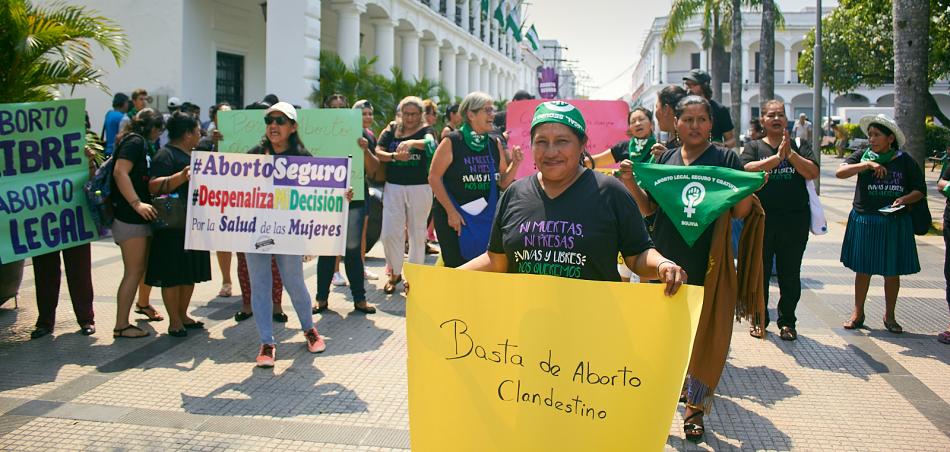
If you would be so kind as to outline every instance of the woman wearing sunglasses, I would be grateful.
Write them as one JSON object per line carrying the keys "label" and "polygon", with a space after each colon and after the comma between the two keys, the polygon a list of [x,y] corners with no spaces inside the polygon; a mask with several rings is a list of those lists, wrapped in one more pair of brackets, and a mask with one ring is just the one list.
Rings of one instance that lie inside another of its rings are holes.
{"label": "woman wearing sunglasses", "polygon": [[[275,360],[275,342],[271,320],[273,306],[270,295],[272,276],[270,269],[272,256],[276,261],[285,288],[288,292],[305,336],[307,350],[312,353],[319,353],[324,351],[326,347],[325,342],[318,332],[312,317],[309,292],[304,282],[302,255],[274,255],[267,253],[245,253],[251,286],[251,300],[255,321],[261,340],[261,346],[256,361],[258,367],[273,367]],[[266,126],[265,134],[260,144],[249,151],[249,154],[275,155],[279,158],[291,156],[312,156],[300,141],[297,131],[297,112],[293,106],[285,102],[279,102],[266,110],[264,119]]]}

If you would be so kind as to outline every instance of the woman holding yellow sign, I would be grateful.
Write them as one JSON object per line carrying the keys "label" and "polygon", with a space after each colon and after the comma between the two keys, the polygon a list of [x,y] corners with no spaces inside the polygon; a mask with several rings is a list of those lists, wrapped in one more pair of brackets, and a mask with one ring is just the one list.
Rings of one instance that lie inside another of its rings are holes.
{"label": "woman holding yellow sign", "polygon": [[666,295],[675,294],[688,277],[681,267],[655,250],[636,205],[628,192],[616,179],[585,168],[581,164],[587,139],[586,124],[581,112],[568,102],[553,101],[540,104],[535,111],[531,126],[531,138],[533,157],[539,173],[512,183],[501,199],[492,229],[487,252],[460,267],[467,270],[547,275],[599,281],[620,281],[616,263],[618,251],[623,257],[625,264],[637,274],[666,284]]}
{"label": "woman holding yellow sign", "polygon": [[[622,181],[633,193],[643,215],[656,214],[654,237],[659,251],[683,264],[689,276],[687,284],[704,286],[704,301],[684,388],[686,411],[684,415],[684,433],[688,441],[699,442],[704,434],[703,413],[709,410],[723,369],[731,340],[732,324],[735,314],[751,318],[758,323],[764,322],[761,253],[764,213],[756,198],[750,195],[764,183],[764,173],[745,173],[738,156],[730,150],[717,147],[710,142],[713,115],[710,103],[700,96],[686,96],[675,107],[676,129],[682,143],[681,147],[669,150],[659,143],[653,149],[662,152],[655,165],[645,164],[622,168]],[[740,246],[738,274],[733,264],[731,241],[731,218],[746,218]]]}

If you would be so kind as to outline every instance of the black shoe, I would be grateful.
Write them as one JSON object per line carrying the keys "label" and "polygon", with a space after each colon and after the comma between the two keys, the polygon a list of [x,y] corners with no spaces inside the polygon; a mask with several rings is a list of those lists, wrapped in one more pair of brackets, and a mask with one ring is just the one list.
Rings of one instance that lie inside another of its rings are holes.
{"label": "black shoe", "polygon": [[182,337],[187,337],[188,333],[186,329],[184,328],[183,328],[179,330],[173,330],[169,329],[168,334],[169,336],[181,338]]}
{"label": "black shoe", "polygon": [[285,313],[281,312],[277,312],[272,314],[273,321],[281,323],[285,323],[288,321],[288,317]]}
{"label": "black shoe", "polygon": [[30,333],[31,339],[36,339],[48,335],[52,333],[52,331],[53,330],[42,327],[37,327]]}
{"label": "black shoe", "polygon": [[367,314],[373,314],[377,312],[376,308],[369,304],[365,301],[360,302],[354,302],[354,310]]}
{"label": "black shoe", "polygon": [[196,321],[192,323],[184,323],[183,325],[185,329],[204,329],[204,323],[200,321]]}
{"label": "black shoe", "polygon": [[85,336],[89,336],[95,334],[96,330],[95,326],[93,325],[88,325],[81,327],[80,332],[80,333]]}
{"label": "black shoe", "polygon": [[245,320],[253,316],[253,313],[251,312],[238,311],[234,316],[235,321],[240,322]]}

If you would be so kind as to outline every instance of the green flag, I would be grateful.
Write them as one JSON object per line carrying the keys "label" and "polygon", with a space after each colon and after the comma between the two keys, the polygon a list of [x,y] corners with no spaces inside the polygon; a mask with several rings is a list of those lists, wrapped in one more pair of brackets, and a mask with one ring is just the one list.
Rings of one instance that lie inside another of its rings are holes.
{"label": "green flag", "polygon": [[481,3],[481,11],[487,14],[489,12],[490,4],[490,0],[482,0]]}
{"label": "green flag", "polygon": [[765,172],[748,172],[721,167],[703,166],[681,166],[643,163],[634,165],[634,172],[638,183],[645,191],[649,192],[689,246],[693,245],[711,223],[716,221],[722,213],[761,187],[765,180]]}
{"label": "green flag", "polygon": [[499,23],[499,27],[505,27],[505,17],[503,9],[504,2],[500,2],[494,12],[494,19]]}
{"label": "green flag", "polygon": [[526,37],[533,50],[536,51],[540,48],[540,40],[538,36],[537,32],[533,24],[532,25],[527,32]]}
{"label": "green flag", "polygon": [[512,31],[513,36],[518,43],[522,41],[521,25],[520,14],[520,4],[512,8],[509,12],[507,19],[507,23],[506,27]]}

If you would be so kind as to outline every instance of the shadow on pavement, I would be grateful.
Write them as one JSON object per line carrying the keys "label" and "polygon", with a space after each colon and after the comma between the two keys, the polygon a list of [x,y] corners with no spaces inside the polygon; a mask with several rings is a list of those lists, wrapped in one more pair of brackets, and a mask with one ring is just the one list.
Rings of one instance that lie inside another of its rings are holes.
{"label": "shadow on pavement", "polygon": [[769,340],[773,341],[778,347],[794,358],[798,365],[807,368],[845,374],[867,381],[871,375],[889,372],[887,366],[881,363],[856,346],[849,344],[843,347],[837,347],[821,343],[800,333],[797,340],[793,342],[782,341],[777,335],[769,335]]}

